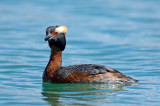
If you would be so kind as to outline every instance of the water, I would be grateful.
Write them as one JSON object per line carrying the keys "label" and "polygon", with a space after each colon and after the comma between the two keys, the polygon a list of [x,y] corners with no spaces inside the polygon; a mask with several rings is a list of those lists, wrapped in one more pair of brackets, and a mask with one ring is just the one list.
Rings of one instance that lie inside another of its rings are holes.
{"label": "water", "polygon": [[[91,0],[93,1],[80,0],[76,1],[72,0],[53,0],[44,1],[42,0],[21,1],[15,0],[14,1],[8,0],[1,0],[0,3],[0,106],[19,105],[19,106],[28,105],[64,105],[68,106],[75,105],[97,105],[101,106],[112,105],[130,105],[134,106],[139,105],[144,106],[149,105],[158,106],[160,103],[160,54],[160,13],[159,0],[131,0],[127,1],[121,0],[117,1],[117,0],[108,1],[104,0]],[[63,53],[63,65],[67,65],[85,63],[103,64],[117,69],[121,72],[138,80],[139,82],[128,86],[101,84],[59,84],[43,83],[41,77],[48,60],[50,53],[50,49],[44,40],[45,34],[45,28],[51,25],[63,25],[61,24],[68,25],[69,31],[66,36],[67,38],[67,45],[65,50]]]}

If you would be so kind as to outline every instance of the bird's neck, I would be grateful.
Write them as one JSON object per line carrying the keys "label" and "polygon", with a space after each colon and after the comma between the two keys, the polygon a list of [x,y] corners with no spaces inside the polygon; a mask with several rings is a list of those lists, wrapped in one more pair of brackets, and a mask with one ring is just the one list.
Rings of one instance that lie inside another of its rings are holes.
{"label": "bird's neck", "polygon": [[54,78],[56,74],[56,72],[60,67],[61,69],[62,57],[62,52],[58,47],[54,46],[52,46],[51,49],[51,53],[49,61],[47,66],[45,70],[45,74],[44,72],[45,75],[43,76],[44,80],[43,78],[44,81],[46,79],[44,77],[48,78],[47,79],[47,80],[51,79],[55,79]]}

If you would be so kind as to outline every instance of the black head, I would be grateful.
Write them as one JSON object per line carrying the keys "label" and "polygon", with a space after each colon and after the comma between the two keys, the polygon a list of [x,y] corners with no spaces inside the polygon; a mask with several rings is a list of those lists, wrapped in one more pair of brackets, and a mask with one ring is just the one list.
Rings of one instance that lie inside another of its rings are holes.
{"label": "black head", "polygon": [[56,47],[60,48],[61,52],[62,51],[65,49],[66,43],[65,35],[68,30],[69,29],[65,26],[64,25],[60,26],[51,26],[46,29],[46,34],[45,41],[49,41],[48,42],[51,49],[52,45],[56,46]]}

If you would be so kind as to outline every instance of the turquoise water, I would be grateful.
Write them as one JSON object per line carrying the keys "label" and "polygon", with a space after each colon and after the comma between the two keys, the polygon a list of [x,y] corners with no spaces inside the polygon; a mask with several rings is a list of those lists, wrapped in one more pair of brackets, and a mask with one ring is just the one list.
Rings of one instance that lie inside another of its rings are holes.
{"label": "turquoise water", "polygon": [[[1,0],[0,3],[0,106],[19,105],[19,106],[28,105],[26,106],[35,105],[47,105],[64,106],[87,105],[105,106],[107,105],[120,106],[124,105],[135,106],[139,105],[144,106],[148,105],[156,106],[160,106],[160,35],[160,0],[105,0],[60,0],[62,1],[54,0],[45,1],[41,0],[32,0],[28,1],[22,0]],[[140,81],[129,86],[100,84],[60,84],[42,83],[42,73],[48,61],[50,53],[50,49],[48,46],[47,42],[44,42],[45,32],[45,28],[51,25],[63,25],[61,24],[68,25],[69,31],[66,36],[67,38],[67,45],[65,50],[63,53],[63,65],[68,65],[86,63],[103,64],[117,69],[121,72]]]}

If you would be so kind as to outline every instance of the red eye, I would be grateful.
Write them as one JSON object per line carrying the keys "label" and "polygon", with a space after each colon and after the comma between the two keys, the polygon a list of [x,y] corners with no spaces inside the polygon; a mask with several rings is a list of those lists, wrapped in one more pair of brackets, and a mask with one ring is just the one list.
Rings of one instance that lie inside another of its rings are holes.
{"label": "red eye", "polygon": [[54,35],[57,35],[59,33],[55,32]]}

